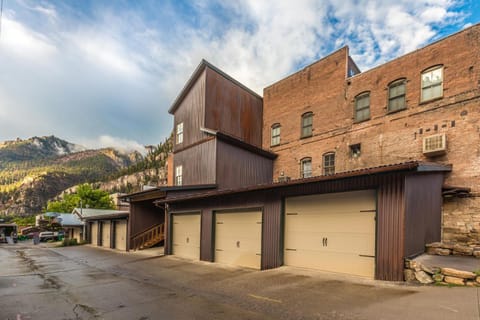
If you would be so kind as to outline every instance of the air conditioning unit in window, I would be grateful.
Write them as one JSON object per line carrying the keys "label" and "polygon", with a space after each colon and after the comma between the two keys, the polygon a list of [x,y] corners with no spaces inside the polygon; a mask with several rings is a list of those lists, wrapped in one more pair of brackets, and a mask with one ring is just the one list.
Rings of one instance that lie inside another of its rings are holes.
{"label": "air conditioning unit in window", "polygon": [[292,179],[288,176],[279,176],[278,178],[278,182],[287,182],[291,180]]}
{"label": "air conditioning unit in window", "polygon": [[443,132],[443,134],[438,134],[426,137],[423,138],[423,154],[429,157],[431,157],[445,154],[446,152],[446,136]]}

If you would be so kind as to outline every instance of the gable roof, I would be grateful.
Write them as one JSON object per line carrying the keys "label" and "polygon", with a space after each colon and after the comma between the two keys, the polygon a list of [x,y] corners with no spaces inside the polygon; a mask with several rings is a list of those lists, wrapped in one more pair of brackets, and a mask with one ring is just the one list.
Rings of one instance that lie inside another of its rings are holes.
{"label": "gable roof", "polygon": [[79,219],[78,215],[74,214],[64,213],[59,213],[55,218],[60,224],[62,226],[82,226],[85,224]]}
{"label": "gable roof", "polygon": [[222,76],[226,79],[245,90],[251,94],[261,99],[263,99],[261,96],[238,81],[210,63],[206,60],[202,59],[199,65],[195,70],[171,106],[168,111],[170,114],[174,114],[174,113],[190,90],[193,86],[199,77],[207,67]]}
{"label": "gable roof", "polygon": [[95,220],[96,219],[119,218],[126,217],[129,215],[129,211],[125,211],[105,209],[99,209],[75,208],[72,213],[77,215],[80,219],[84,219],[88,220],[91,219]]}

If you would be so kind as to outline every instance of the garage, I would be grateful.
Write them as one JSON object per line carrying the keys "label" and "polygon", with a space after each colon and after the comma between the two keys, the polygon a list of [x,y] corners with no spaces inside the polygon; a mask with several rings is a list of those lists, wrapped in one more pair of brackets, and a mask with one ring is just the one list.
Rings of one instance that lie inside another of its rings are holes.
{"label": "garage", "polygon": [[126,251],[127,227],[127,220],[118,220],[116,221],[115,222],[115,248],[121,250]]}
{"label": "garage", "polygon": [[262,212],[258,210],[242,211],[216,212],[215,217],[215,262],[238,266],[260,269],[261,259],[261,246],[262,224]]}
{"label": "garage", "polygon": [[102,247],[110,248],[111,245],[110,240],[110,225],[111,225],[110,221],[102,221],[102,225],[101,223],[102,229]]}
{"label": "garage", "polygon": [[200,229],[201,231],[200,223],[201,219],[199,213],[191,213],[187,214],[172,214],[172,254],[184,258],[195,260],[200,260]]}
{"label": "garage", "polygon": [[90,238],[91,236],[91,241],[90,243],[95,246],[97,246],[98,242],[97,238],[98,234],[98,222],[92,222],[91,225],[91,231]]}
{"label": "garage", "polygon": [[285,198],[285,226],[284,261],[285,265],[323,270],[332,272],[345,273],[374,279],[375,271],[375,237],[376,195],[375,189],[350,192]]}

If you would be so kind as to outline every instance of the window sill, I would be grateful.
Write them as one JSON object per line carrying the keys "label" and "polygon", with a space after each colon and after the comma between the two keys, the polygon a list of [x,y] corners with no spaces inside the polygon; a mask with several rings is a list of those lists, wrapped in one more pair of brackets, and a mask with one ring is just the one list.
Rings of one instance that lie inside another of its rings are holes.
{"label": "window sill", "polygon": [[358,120],[353,120],[353,124],[357,124],[371,120],[371,118],[366,118],[368,119]]}
{"label": "window sill", "polygon": [[305,136],[301,136],[300,139],[302,139],[300,140],[309,138],[313,137],[313,133],[312,135]]}
{"label": "window sill", "polygon": [[426,104],[440,100],[444,98],[443,94],[442,96],[433,98],[428,100],[422,101],[419,102],[419,105],[423,105]]}
{"label": "window sill", "polygon": [[393,114],[403,111],[407,110],[407,107],[403,107],[405,108],[394,110],[388,111],[388,108],[386,114],[389,115],[389,114]]}

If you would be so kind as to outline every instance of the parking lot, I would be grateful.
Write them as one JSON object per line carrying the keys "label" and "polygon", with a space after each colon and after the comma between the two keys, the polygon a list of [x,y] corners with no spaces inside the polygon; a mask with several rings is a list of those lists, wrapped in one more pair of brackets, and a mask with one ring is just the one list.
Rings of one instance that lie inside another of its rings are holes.
{"label": "parking lot", "polygon": [[219,319],[437,319],[479,319],[479,288],[409,286],[402,284],[367,280],[339,275],[285,267],[274,270],[262,271],[237,268],[202,262],[193,262],[170,257],[158,257],[147,252],[127,253],[85,246],[58,248],[45,244],[34,247],[30,242],[13,245],[0,245],[0,319]]}

